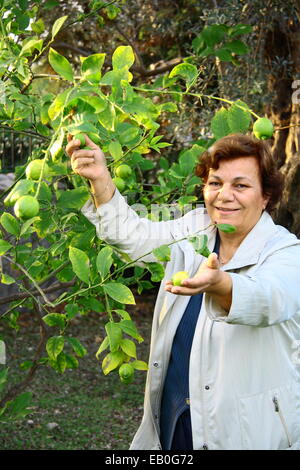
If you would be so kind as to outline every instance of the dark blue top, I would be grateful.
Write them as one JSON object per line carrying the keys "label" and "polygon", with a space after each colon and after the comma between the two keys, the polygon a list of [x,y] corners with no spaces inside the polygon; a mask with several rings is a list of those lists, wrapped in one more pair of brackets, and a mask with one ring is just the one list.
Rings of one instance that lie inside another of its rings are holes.
{"label": "dark blue top", "polygon": [[[170,450],[176,425],[178,419],[185,411],[189,409],[189,362],[191,349],[195,330],[202,303],[203,293],[192,295],[179,324],[174,337],[169,364],[166,376],[161,403],[160,424],[160,439],[163,450]],[[217,234],[215,246],[213,251],[218,253],[219,249],[219,237]]]}

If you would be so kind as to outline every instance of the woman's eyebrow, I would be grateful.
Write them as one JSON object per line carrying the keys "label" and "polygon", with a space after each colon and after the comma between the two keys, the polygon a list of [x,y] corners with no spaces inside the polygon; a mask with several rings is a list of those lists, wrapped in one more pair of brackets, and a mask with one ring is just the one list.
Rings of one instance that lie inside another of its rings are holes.
{"label": "woman's eyebrow", "polygon": [[[244,180],[246,179],[251,182],[251,179],[246,176],[238,176],[234,178],[233,177],[233,181]],[[212,178],[214,178],[221,181],[223,179],[217,175],[213,174],[211,174],[207,177]]]}

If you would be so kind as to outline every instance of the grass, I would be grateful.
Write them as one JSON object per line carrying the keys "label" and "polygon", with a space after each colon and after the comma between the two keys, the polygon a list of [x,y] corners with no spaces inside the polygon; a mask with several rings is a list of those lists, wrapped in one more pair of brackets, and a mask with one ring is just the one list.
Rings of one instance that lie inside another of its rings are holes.
{"label": "grass", "polygon": [[[32,412],[20,421],[0,423],[0,450],[123,450],[128,448],[142,417],[146,371],[136,371],[134,383],[127,385],[122,384],[116,371],[104,377],[100,362],[94,357],[101,339],[104,335],[104,320],[99,320],[99,316],[93,315],[82,318],[70,327],[69,334],[79,338],[88,351],[87,355],[79,361],[78,369],[68,370],[63,374],[59,374],[51,368],[45,367],[39,369],[31,385],[25,390],[33,393],[33,401]],[[17,335],[12,329],[7,339],[8,355],[7,365],[9,366],[10,378],[16,381],[21,375],[19,364],[29,359],[33,351],[31,346],[37,342],[37,327],[24,317],[22,327]],[[141,301],[130,312],[138,327],[140,333],[145,341],[137,346],[138,358],[147,361],[148,357],[151,318],[156,292],[148,294],[149,300]]]}

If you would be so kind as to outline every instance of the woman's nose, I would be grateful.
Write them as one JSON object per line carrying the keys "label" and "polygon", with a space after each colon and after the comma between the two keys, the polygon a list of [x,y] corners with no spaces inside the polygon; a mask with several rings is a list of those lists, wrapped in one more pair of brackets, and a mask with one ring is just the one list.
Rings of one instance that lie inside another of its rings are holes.
{"label": "woman's nose", "polygon": [[234,195],[232,190],[230,186],[228,185],[223,184],[221,188],[219,189],[218,198],[220,198],[222,200],[232,200],[234,199]]}

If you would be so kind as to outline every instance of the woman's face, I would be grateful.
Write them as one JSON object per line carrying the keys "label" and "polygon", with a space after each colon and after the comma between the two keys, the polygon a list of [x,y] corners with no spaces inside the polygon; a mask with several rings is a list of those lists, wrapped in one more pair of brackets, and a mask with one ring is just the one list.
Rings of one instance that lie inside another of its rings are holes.
{"label": "woman's face", "polygon": [[239,157],[229,160],[221,160],[218,169],[210,169],[207,181],[204,187],[204,200],[209,215],[212,221],[216,223],[225,223],[233,225],[237,228],[236,234],[245,235],[251,230],[258,221],[264,208],[266,207],[268,200],[262,193],[262,189],[258,164],[255,157]]}

